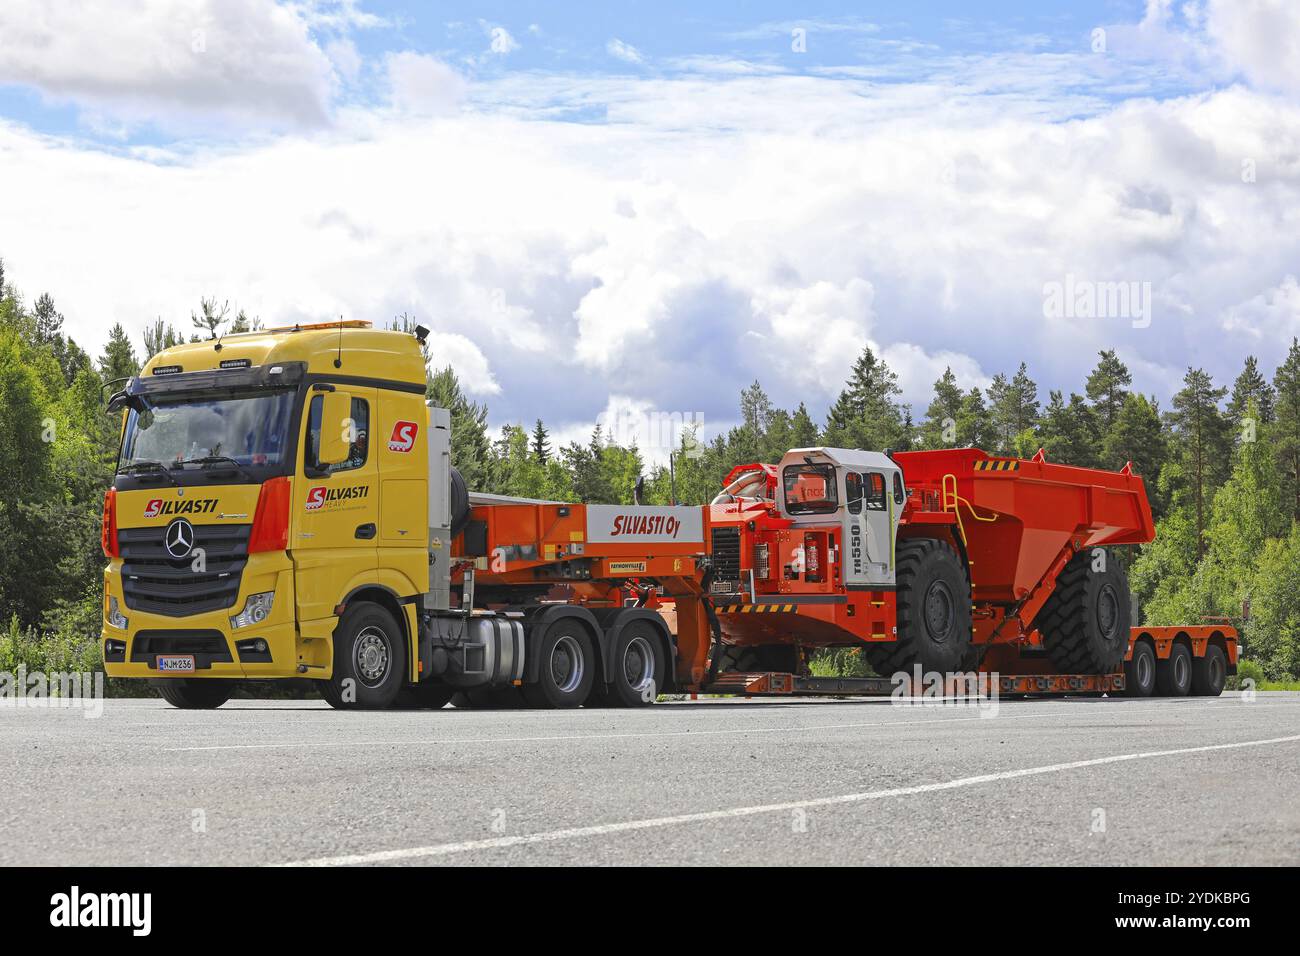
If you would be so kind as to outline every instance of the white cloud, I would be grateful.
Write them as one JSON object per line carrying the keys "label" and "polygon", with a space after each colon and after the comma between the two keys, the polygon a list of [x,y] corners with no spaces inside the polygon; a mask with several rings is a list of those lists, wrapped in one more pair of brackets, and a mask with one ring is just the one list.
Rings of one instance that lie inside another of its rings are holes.
{"label": "white cloud", "polygon": [[626,62],[638,65],[644,63],[644,58],[637,48],[617,38],[611,38],[606,45],[606,51],[612,56]]}
{"label": "white cloud", "polygon": [[491,370],[489,360],[472,340],[463,335],[433,331],[426,340],[432,357],[431,364],[436,370],[450,366],[455,370],[458,378],[466,391],[477,396],[497,395],[502,390]]}
{"label": "white cloud", "polygon": [[466,82],[455,70],[431,56],[407,51],[385,55],[385,64],[389,88],[389,99],[393,107],[401,112],[418,115],[441,115],[455,112],[466,91]]}
{"label": "white cloud", "polygon": [[1209,6],[1206,30],[1222,54],[1258,86],[1283,92],[1300,93],[1300,5],[1292,0],[1213,0]]}
{"label": "white cloud", "polygon": [[1223,329],[1242,335],[1255,342],[1264,342],[1279,349],[1284,349],[1293,336],[1300,336],[1300,284],[1294,274],[1288,274],[1276,286],[1226,310],[1223,316]]}
{"label": "white cloud", "polygon": [[6,0],[0,7],[0,83],[31,87],[53,99],[73,102],[90,112],[132,124],[186,125],[201,117],[209,124],[223,119],[239,125],[254,123],[305,128],[324,124],[335,78],[330,59],[312,38],[304,12],[310,8],[280,5],[270,0],[137,0],[89,4],[72,0]]}

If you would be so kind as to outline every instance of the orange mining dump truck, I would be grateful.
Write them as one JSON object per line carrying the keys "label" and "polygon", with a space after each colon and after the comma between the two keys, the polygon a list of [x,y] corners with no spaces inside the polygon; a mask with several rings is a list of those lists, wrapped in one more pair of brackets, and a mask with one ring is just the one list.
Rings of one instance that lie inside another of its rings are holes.
{"label": "orange mining dump truck", "polygon": [[789,451],[779,465],[753,464],[734,469],[711,507],[708,591],[720,624],[725,651],[711,666],[710,687],[745,693],[881,693],[889,680],[807,677],[809,654],[828,648],[859,647],[878,673],[975,671],[997,675],[1001,693],[1219,694],[1237,662],[1237,633],[1226,625],[1131,628],[1131,601],[1123,567],[1105,547],[1152,541],[1154,525],[1142,480],[1128,467],[1118,473],[1049,463],[1041,451],[1031,460],[992,457],[974,448],[887,454],[832,448]]}

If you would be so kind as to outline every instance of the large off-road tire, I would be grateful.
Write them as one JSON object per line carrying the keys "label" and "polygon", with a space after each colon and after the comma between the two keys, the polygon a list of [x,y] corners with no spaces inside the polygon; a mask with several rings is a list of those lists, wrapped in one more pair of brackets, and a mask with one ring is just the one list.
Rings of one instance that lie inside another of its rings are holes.
{"label": "large off-road tire", "polygon": [[575,619],[561,619],[547,626],[539,641],[535,643],[538,655],[538,673],[536,682],[525,684],[522,689],[523,697],[535,708],[577,708],[585,702],[591,690],[598,664],[590,636],[584,626]]}
{"label": "large off-road tire", "polygon": [[1131,659],[1124,662],[1125,684],[1125,695],[1132,697],[1150,697],[1154,694],[1156,678],[1156,657],[1150,644],[1143,640],[1134,645]]}
{"label": "large off-road tire", "polygon": [[407,653],[403,633],[398,623],[386,609],[376,604],[361,601],[348,607],[334,633],[334,660],[332,678],[319,683],[320,694],[331,706],[338,709],[383,709],[393,704],[405,683]]}
{"label": "large off-road tire", "polygon": [[1190,650],[1183,644],[1175,644],[1171,649],[1168,658],[1158,661],[1156,673],[1156,687],[1160,696],[1178,697],[1190,695],[1192,687],[1192,656]]}
{"label": "large off-road tire", "polygon": [[203,679],[171,678],[169,679],[158,679],[151,682],[162,698],[172,706],[181,709],[215,709],[227,702],[231,697],[236,685],[234,680],[212,678]]}
{"label": "large off-road tire", "polygon": [[1215,697],[1220,696],[1225,686],[1227,674],[1227,659],[1222,649],[1215,645],[1208,645],[1204,657],[1193,659],[1191,678],[1192,678],[1191,691],[1192,695]]}
{"label": "large off-road tire", "polygon": [[1035,619],[1034,625],[1041,633],[1044,646],[1056,671],[1067,674],[1104,674],[1112,671],[1125,659],[1130,635],[1130,595],[1127,579],[1117,560],[1105,552],[1097,557],[1093,549],[1077,553],[1060,573],[1054,590]]}
{"label": "large off-road tire", "polygon": [[958,670],[970,647],[972,635],[972,611],[969,578],[957,553],[945,542],[926,538],[900,541],[897,547],[896,577],[897,591],[897,639],[895,643],[873,647],[869,652],[869,660],[877,674],[888,677],[900,671],[911,672],[918,663],[924,672],[952,673]]}
{"label": "large off-road tire", "polygon": [[450,505],[451,521],[450,532],[453,538],[459,535],[468,523],[471,516],[471,509],[466,482],[458,469],[453,466],[450,470]]}

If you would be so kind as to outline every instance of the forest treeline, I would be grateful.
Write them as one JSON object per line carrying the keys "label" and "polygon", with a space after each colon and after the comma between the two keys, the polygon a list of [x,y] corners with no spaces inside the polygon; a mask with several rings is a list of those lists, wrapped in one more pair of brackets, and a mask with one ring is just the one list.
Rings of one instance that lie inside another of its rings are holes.
{"label": "forest treeline", "polygon": [[[644,502],[702,504],[713,497],[734,464],[777,461],[788,448],[818,445],[899,450],[973,445],[995,453],[1028,457],[1042,447],[1051,461],[1116,469],[1129,462],[1144,477],[1157,519],[1157,540],[1129,555],[1129,574],[1145,623],[1186,623],[1221,616],[1242,629],[1246,655],[1272,680],[1300,679],[1300,342],[1293,340],[1285,354],[1248,356],[1232,384],[1219,384],[1205,370],[1190,367],[1168,407],[1132,388],[1132,374],[1113,350],[1104,350],[1077,392],[1049,391],[1044,397],[1025,363],[983,387],[962,388],[950,369],[935,382],[930,403],[918,412],[902,400],[896,374],[868,348],[859,356],[838,398],[824,413],[776,407],[757,381],[739,395],[739,424],[706,441],[692,425],[673,436],[672,467],[648,465],[640,449],[598,424],[588,440],[558,445],[543,420],[489,429],[487,406],[469,399],[453,370],[431,355],[428,396],[453,414],[453,458],[471,488],[501,494],[569,501],[631,503],[637,479],[644,476]],[[259,321],[206,298],[181,330],[159,319],[147,326],[138,344],[117,323],[99,355],[90,354],[64,331],[63,318],[49,293],[28,300],[6,276],[0,260],[0,431],[8,438],[0,447],[0,621],[0,671],[26,665],[69,670],[95,667],[102,605],[101,507],[116,461],[117,427],[103,407],[113,384],[137,373],[148,357],[173,344],[259,328]],[[409,330],[414,324],[402,315],[391,326]]]}

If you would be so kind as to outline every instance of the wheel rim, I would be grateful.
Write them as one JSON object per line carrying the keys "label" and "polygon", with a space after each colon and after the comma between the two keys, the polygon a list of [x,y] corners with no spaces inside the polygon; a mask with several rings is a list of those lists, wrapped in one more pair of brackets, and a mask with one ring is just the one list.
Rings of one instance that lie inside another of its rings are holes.
{"label": "wheel rim", "polygon": [[564,634],[556,642],[552,649],[550,657],[550,666],[552,678],[555,685],[562,693],[572,693],[581,685],[585,671],[585,660],[580,646],[574,637]]}
{"label": "wheel rim", "polygon": [[386,634],[378,627],[371,626],[364,629],[358,636],[353,646],[353,659],[356,672],[363,683],[372,687],[382,683],[388,672],[390,656]]}
{"label": "wheel rim", "polygon": [[1138,658],[1137,672],[1138,682],[1143,687],[1147,686],[1151,681],[1153,672],[1151,658],[1146,654],[1140,654]]}
{"label": "wheel rim", "polygon": [[1119,616],[1119,601],[1117,593],[1112,585],[1107,584],[1102,589],[1098,598],[1097,615],[1099,630],[1104,639],[1108,641],[1113,641],[1118,630]]}
{"label": "wheel rim", "polygon": [[955,616],[955,610],[952,592],[944,581],[933,581],[926,592],[923,610],[928,630],[933,640],[942,644],[947,640],[953,627]]}
{"label": "wheel rim", "polygon": [[655,669],[655,658],[653,649],[644,637],[633,637],[626,647],[623,656],[623,672],[627,683],[634,692],[642,693],[650,689],[654,685]]}

